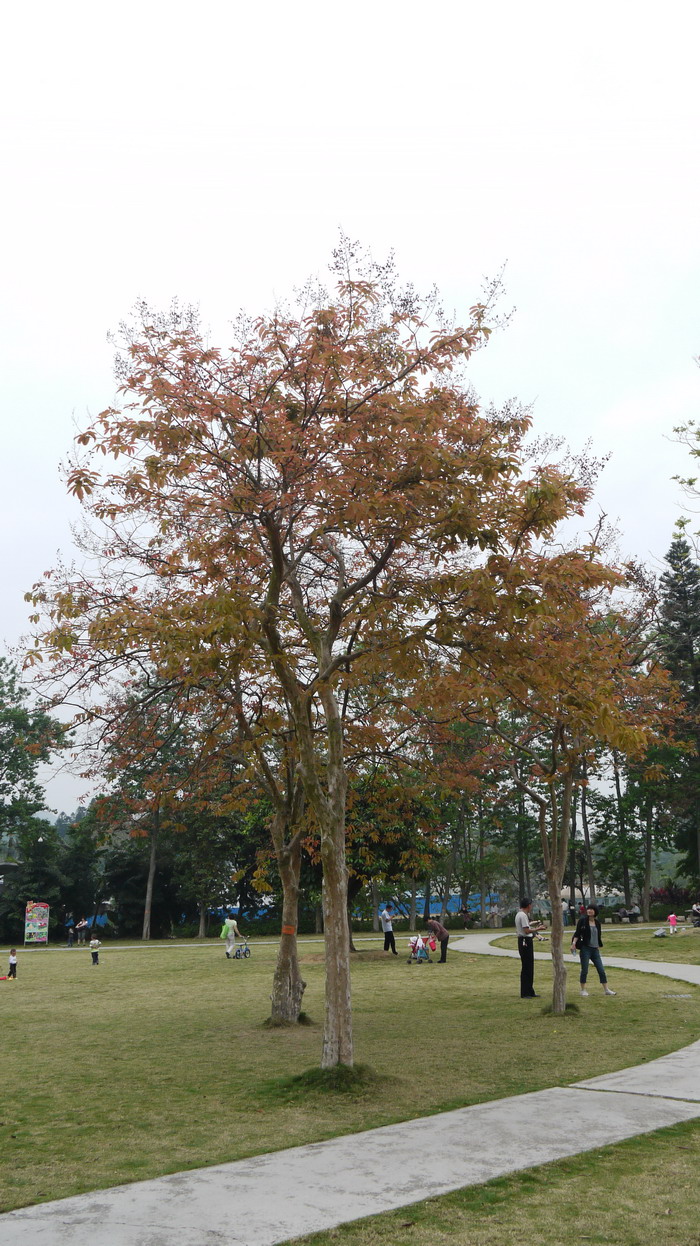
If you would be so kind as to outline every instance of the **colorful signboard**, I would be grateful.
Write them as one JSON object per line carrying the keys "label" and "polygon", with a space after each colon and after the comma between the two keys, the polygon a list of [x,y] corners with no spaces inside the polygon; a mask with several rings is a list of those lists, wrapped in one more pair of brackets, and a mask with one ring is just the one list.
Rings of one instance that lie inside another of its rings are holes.
{"label": "colorful signboard", "polygon": [[28,902],[25,911],[25,929],[24,940],[25,944],[48,944],[49,906],[42,902]]}

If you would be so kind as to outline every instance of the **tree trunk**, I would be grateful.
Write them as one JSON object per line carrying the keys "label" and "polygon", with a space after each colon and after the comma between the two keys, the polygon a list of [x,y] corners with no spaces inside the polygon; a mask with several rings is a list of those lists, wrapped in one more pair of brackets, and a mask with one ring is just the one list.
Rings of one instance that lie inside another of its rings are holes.
{"label": "tree trunk", "polygon": [[301,843],[298,834],[290,844],[276,852],[283,895],[281,937],[273,980],[270,1021],[272,1025],[292,1025],[298,1022],[306,983],[301,976],[298,959],[297,935],[299,882],[301,863]]}
{"label": "tree trunk", "polygon": [[378,932],[380,927],[378,908],[379,908],[379,893],[378,886],[375,880],[372,880],[370,886],[371,892],[372,914],[372,923],[374,932]]}
{"label": "tree trunk", "polygon": [[479,875],[480,897],[480,925],[483,929],[487,924],[484,859],[485,846],[481,813],[480,809],[479,816]]}
{"label": "tree trunk", "polygon": [[447,863],[444,890],[441,907],[440,920],[443,925],[446,918],[450,895],[457,854],[457,844],[455,839],[452,844]]}
{"label": "tree trunk", "polygon": [[530,896],[529,879],[527,875],[526,860],[525,802],[523,793],[519,788],[518,793],[517,836],[518,877],[519,899]]}
{"label": "tree trunk", "polygon": [[323,907],[320,902],[315,905],[315,934],[323,934],[324,929],[323,922]]}
{"label": "tree trunk", "polygon": [[160,813],[156,807],[150,836],[151,842],[149,864],[145,901],[142,935],[142,941],[148,941],[151,937],[151,915],[153,891],[156,866]]}
{"label": "tree trunk", "polygon": [[583,767],[583,774],[584,784],[581,788],[581,820],[584,842],[588,877],[589,897],[591,904],[596,904],[596,893],[594,868],[587,812],[587,767],[584,760]]}
{"label": "tree trunk", "polygon": [[613,767],[616,796],[620,842],[622,853],[622,870],[625,907],[630,908],[632,904],[631,884],[627,854],[628,841],[625,814],[623,807],[618,752],[614,749],[612,754],[613,758]]}
{"label": "tree trunk", "polygon": [[555,1015],[564,1014],[566,1007],[566,990],[567,972],[564,960],[563,938],[564,932],[561,893],[571,834],[572,799],[575,787],[573,773],[567,772],[561,778],[561,802],[557,797],[554,784],[550,785],[549,799],[550,833],[548,837],[546,827],[547,807],[544,801],[540,806],[540,831],[551,910],[551,924],[550,937],[553,972],[553,987],[552,1008]]}
{"label": "tree trunk", "polygon": [[547,881],[551,912],[551,927],[550,932],[551,954],[553,969],[553,1013],[558,1014],[564,1013],[566,1005],[566,990],[567,972],[564,960],[563,939],[564,929],[561,902],[561,891],[564,871],[557,867],[547,871]]}
{"label": "tree trunk", "polygon": [[417,880],[413,877],[411,888],[411,895],[409,915],[409,929],[412,933],[416,929],[417,903]]}
{"label": "tree trunk", "polygon": [[204,940],[206,937],[206,924],[207,906],[204,901],[199,901],[198,905],[199,917],[199,922],[198,939]]}
{"label": "tree trunk", "polygon": [[430,919],[430,907],[431,885],[430,878],[427,878],[425,885],[425,898],[423,912],[423,923]]}
{"label": "tree trunk", "polygon": [[347,908],[348,938],[349,951],[352,953],[356,953],[357,949],[354,943],[352,925],[351,902],[349,902]]}
{"label": "tree trunk", "polygon": [[653,805],[650,799],[647,804],[644,840],[644,876],[641,899],[642,917],[645,922],[650,921],[650,899],[653,849]]}
{"label": "tree trunk", "polygon": [[325,1023],[321,1067],[330,1068],[340,1065],[353,1066],[353,1049],[349,949],[349,934],[347,912],[347,870],[345,860],[344,809],[333,809],[331,825],[322,829],[321,853],[323,868],[323,907],[326,959],[326,990]]}

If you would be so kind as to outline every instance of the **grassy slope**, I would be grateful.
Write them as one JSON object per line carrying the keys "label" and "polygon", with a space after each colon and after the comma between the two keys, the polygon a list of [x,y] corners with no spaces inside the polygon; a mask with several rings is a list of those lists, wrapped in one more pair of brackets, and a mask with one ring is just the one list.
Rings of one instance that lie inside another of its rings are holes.
{"label": "grassy slope", "polygon": [[[0,1200],[1,1210],[83,1191],[321,1139],[466,1104],[562,1084],[655,1057],[695,1039],[700,1031],[700,989],[683,985],[684,998],[665,998],[674,987],[662,979],[615,971],[616,1000],[593,994],[578,1014],[556,1019],[542,1014],[539,1002],[518,999],[519,966],[511,961],[452,953],[446,966],[407,966],[404,957],[386,959],[377,951],[363,951],[353,960],[356,1058],[374,1068],[384,1080],[364,1095],[333,1097],[280,1090],[280,1078],[318,1064],[323,1010],[323,965],[320,945],[311,943],[303,948],[307,1011],[318,1024],[290,1031],[265,1030],[274,953],[272,945],[258,944],[248,962],[225,961],[220,945],[102,950],[100,968],[92,969],[87,952],[21,951],[18,982],[0,982],[3,1029],[3,1101],[0,1137],[5,1173]],[[524,1065],[519,1037],[525,1010],[534,1039]],[[547,970],[537,965],[537,982],[546,994]],[[578,1036],[595,1028],[596,1043],[581,1043]]]}

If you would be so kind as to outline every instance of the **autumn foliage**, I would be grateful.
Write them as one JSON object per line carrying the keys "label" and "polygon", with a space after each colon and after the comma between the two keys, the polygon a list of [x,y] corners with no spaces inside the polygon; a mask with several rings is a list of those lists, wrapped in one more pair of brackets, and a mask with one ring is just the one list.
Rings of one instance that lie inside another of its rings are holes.
{"label": "autumn foliage", "polygon": [[[40,634],[35,651],[74,694],[89,691],[87,714],[109,686],[153,671],[164,687],[177,686],[185,704],[205,695],[221,707],[201,745],[204,752],[230,747],[262,777],[277,811],[283,846],[296,843],[294,821],[303,806],[316,823],[324,875],[327,988],[323,1064],[353,1063],[346,909],[345,819],[349,746],[355,759],[381,748],[405,726],[406,749],[416,748],[407,725],[419,721],[427,671],[432,680],[446,668],[464,682],[453,710],[513,694],[531,706],[552,697],[536,654],[551,671],[558,662],[556,617],[592,591],[611,591],[620,578],[600,563],[593,550],[553,554],[546,546],[561,520],[583,510],[589,489],[571,470],[533,461],[526,448],[530,417],[514,405],[498,412],[480,410],[463,372],[469,356],[488,339],[489,306],[475,305],[465,326],[446,324],[430,305],[377,272],[352,280],[341,253],[334,294],[309,286],[296,309],[236,324],[234,345],[214,350],[186,317],[142,315],[125,337],[120,363],[120,400],[77,439],[83,455],[70,471],[69,488],[82,501],[91,525],[92,572],[56,571],[32,592]],[[555,695],[594,730],[605,723],[615,691],[601,699],[589,683]]]}

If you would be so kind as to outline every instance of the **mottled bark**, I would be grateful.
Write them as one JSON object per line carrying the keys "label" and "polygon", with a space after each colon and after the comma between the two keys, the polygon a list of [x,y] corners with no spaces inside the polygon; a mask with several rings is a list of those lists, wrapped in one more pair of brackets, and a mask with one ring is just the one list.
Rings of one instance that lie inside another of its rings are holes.
{"label": "mottled bark", "polygon": [[273,979],[270,1020],[273,1025],[292,1024],[298,1022],[306,984],[299,969],[297,938],[299,886],[301,863],[301,832],[294,827],[303,810],[301,784],[294,786],[291,801],[281,802],[272,821],[271,832],[282,888],[282,919],[280,941]]}
{"label": "mottled bark", "polygon": [[299,884],[301,860],[301,847],[298,835],[289,847],[282,848],[277,855],[278,865],[283,892],[282,923],[280,942],[274,975],[271,1002],[271,1023],[277,1025],[298,1023],[305,986],[299,967],[297,936]]}

